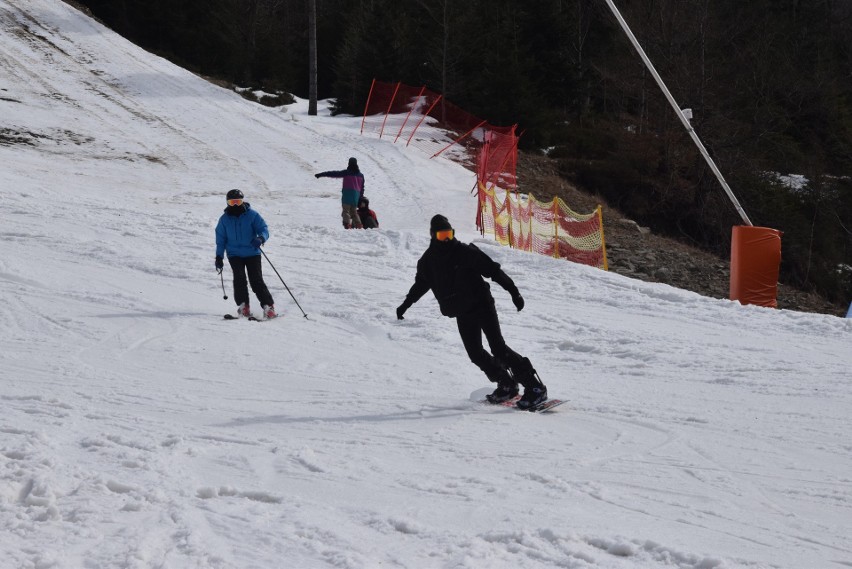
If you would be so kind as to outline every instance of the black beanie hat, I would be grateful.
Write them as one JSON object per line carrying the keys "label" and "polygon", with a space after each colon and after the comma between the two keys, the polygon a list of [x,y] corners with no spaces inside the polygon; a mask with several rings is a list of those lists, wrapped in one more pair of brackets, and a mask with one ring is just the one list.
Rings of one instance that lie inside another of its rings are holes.
{"label": "black beanie hat", "polygon": [[453,229],[450,223],[446,217],[442,215],[438,214],[433,217],[430,222],[430,233],[433,237],[438,231],[448,230]]}
{"label": "black beanie hat", "polygon": [[358,168],[358,166],[356,158],[352,157],[350,157],[348,163],[348,167],[351,168]]}
{"label": "black beanie hat", "polygon": [[242,192],[238,189],[232,189],[227,192],[226,198],[227,200],[236,199],[244,199],[244,196]]}

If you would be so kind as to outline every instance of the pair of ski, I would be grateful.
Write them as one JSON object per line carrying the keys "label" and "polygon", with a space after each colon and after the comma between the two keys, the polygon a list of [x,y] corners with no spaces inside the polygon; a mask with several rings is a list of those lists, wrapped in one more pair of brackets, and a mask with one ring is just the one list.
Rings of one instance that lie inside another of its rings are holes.
{"label": "pair of ski", "polygon": [[520,400],[521,396],[520,393],[511,399],[497,403],[492,403],[486,399],[480,400],[480,403],[488,405],[493,405],[507,407],[525,411],[541,413],[544,412],[550,412],[555,408],[565,403],[565,400],[555,399],[549,399],[539,404],[528,409],[519,409],[516,404]]}
{"label": "pair of ski", "polygon": [[[247,320],[255,322],[262,322],[274,319],[278,317],[272,318],[258,318],[252,315],[246,318]],[[225,314],[224,317],[225,320],[237,320],[241,319],[240,317],[230,314]]]}

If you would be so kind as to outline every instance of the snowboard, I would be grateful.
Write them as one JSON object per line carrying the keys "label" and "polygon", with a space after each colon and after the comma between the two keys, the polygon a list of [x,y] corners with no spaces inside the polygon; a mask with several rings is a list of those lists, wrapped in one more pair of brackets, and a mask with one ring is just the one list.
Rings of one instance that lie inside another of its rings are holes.
{"label": "snowboard", "polygon": [[536,412],[550,412],[555,408],[567,402],[567,400],[555,399],[551,398],[530,409],[519,409],[516,404],[521,397],[520,394],[509,400],[499,403],[492,403],[484,397],[494,389],[492,388],[483,388],[473,392],[470,399],[487,406],[500,406],[515,409],[519,411]]}

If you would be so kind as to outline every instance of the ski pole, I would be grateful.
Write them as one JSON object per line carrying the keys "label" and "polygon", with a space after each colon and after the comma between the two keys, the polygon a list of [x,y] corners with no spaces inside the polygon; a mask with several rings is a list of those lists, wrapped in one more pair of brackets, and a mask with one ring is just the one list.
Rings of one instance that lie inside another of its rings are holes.
{"label": "ski pole", "polygon": [[229,298],[228,297],[225,291],[223,276],[223,269],[219,269],[218,272],[219,273],[222,285],[223,295],[223,299],[227,300]]}
{"label": "ski pole", "polygon": [[308,319],[308,315],[307,315],[299,304],[295,297],[280,275],[263,250],[261,248],[261,252],[274,271],[285,287],[287,291],[293,299],[295,303],[302,313],[305,318]]}

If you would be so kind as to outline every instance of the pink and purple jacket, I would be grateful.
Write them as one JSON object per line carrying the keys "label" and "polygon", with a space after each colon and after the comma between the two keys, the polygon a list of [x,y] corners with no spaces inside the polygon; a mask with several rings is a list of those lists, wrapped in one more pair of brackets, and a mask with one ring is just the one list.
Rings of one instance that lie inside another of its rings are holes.
{"label": "pink and purple jacket", "polygon": [[357,206],[360,198],[364,192],[364,186],[365,180],[363,175],[358,169],[352,170],[348,169],[339,171],[328,171],[317,174],[316,177],[342,178],[342,203],[345,205]]}

